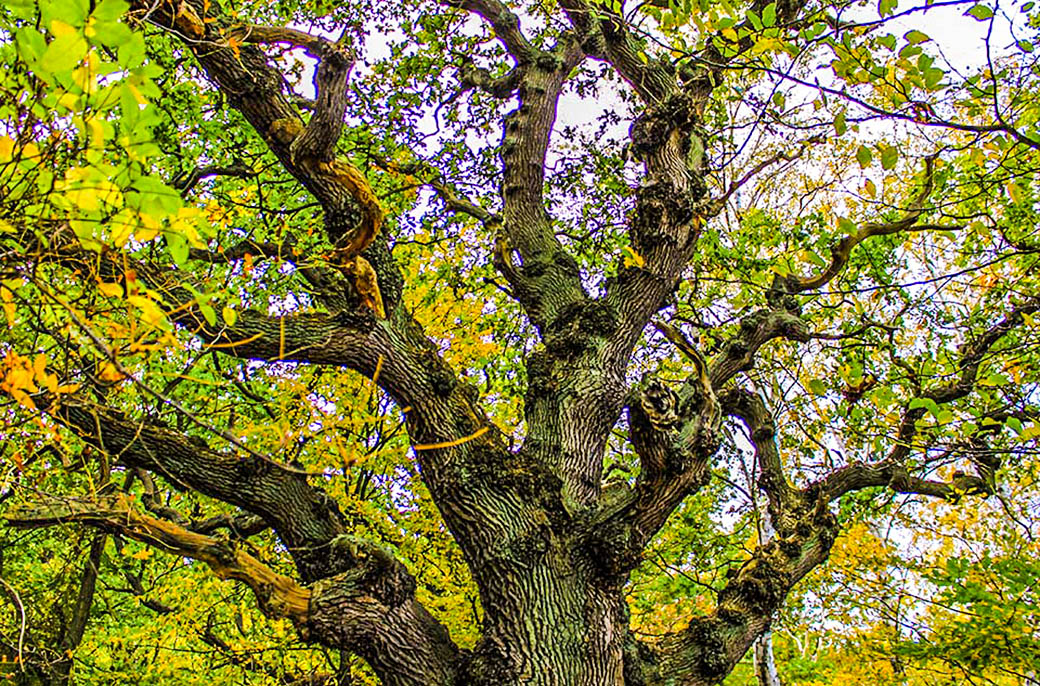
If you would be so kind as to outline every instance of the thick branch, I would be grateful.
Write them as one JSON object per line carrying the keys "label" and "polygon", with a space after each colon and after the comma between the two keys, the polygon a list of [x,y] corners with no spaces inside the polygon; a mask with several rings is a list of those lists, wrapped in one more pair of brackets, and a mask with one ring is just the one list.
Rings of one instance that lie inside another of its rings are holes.
{"label": "thick branch", "polygon": [[775,528],[781,532],[786,531],[785,514],[794,507],[795,491],[784,474],[782,461],[776,441],[774,420],[762,397],[745,389],[731,388],[720,399],[723,412],[728,415],[738,417],[747,427],[755,453],[758,471],[758,486],[766,495],[770,504],[770,518]]}
{"label": "thick branch", "polygon": [[440,0],[441,4],[471,12],[480,15],[491,25],[495,32],[495,36],[499,39],[518,64],[534,62],[540,51],[530,43],[521,31],[519,17],[509,9],[507,5],[499,0]]}
{"label": "thick branch", "polygon": [[710,388],[699,382],[704,378],[699,375],[696,382],[685,384],[678,393],[654,379],[645,382],[637,394],[638,400],[629,404],[629,422],[632,445],[640,459],[641,472],[636,485],[634,502],[628,518],[633,526],[633,544],[638,551],[648,542],[682,500],[706,484],[710,476],[708,461],[717,448],[720,416],[718,404]]}
{"label": "thick branch", "polygon": [[74,430],[87,442],[127,464],[161,474],[176,487],[192,489],[255,513],[274,526],[296,561],[304,579],[311,580],[336,572],[350,565],[351,560],[332,560],[326,548],[329,542],[344,531],[338,510],[320,489],[310,486],[303,475],[278,469],[272,462],[214,452],[200,440],[143,420],[135,422],[120,411],[64,395],[59,404],[37,403],[63,424]]}
{"label": "thick branch", "polygon": [[297,626],[307,623],[311,592],[291,579],[276,573],[247,553],[224,541],[191,532],[173,523],[141,514],[132,507],[125,495],[119,494],[94,501],[76,499],[50,500],[7,513],[6,519],[14,526],[31,528],[78,522],[120,534],[176,554],[206,562],[221,578],[242,581],[252,589],[263,612],[270,617],[291,619]]}
{"label": "thick branch", "polygon": [[713,360],[710,366],[710,375],[713,387],[719,389],[737,373],[751,368],[759,348],[769,341],[778,338],[804,342],[812,338],[805,321],[795,314],[785,310],[761,309],[742,319],[738,333],[723,345],[722,353]]}
{"label": "thick branch", "polygon": [[586,299],[577,264],[557,238],[543,196],[546,154],[557,113],[556,109],[566,78],[583,56],[569,36],[563,36],[554,52],[539,53],[534,63],[524,71],[517,88],[518,107],[505,117],[501,154],[503,172],[501,190],[503,210],[500,238],[496,247],[495,265],[507,280],[534,323],[543,333],[561,311]]}
{"label": "thick branch", "polygon": [[837,522],[828,510],[826,500],[805,500],[798,509],[798,522],[787,535],[779,533],[774,540],[757,548],[749,560],[728,574],[729,579],[719,594],[716,610],[709,617],[694,619],[686,629],[666,637],[648,648],[658,656],[647,682],[653,684],[679,683],[703,686],[719,683],[733,668],[770,623],[774,612],[780,607],[791,588],[810,571],[826,559],[837,533]]}
{"label": "thick branch", "polygon": [[854,463],[841,468],[826,477],[820,484],[821,496],[832,501],[847,493],[872,487],[886,487],[898,493],[923,495],[955,502],[965,495],[990,493],[991,489],[985,480],[977,476],[957,472],[949,482],[924,479],[911,475],[904,465],[886,459],[877,465]]}
{"label": "thick branch", "polygon": [[466,62],[460,69],[460,81],[466,88],[477,88],[499,99],[505,99],[510,97],[516,92],[523,74],[521,68],[515,67],[501,77],[493,77],[488,70],[476,66],[470,62]]}

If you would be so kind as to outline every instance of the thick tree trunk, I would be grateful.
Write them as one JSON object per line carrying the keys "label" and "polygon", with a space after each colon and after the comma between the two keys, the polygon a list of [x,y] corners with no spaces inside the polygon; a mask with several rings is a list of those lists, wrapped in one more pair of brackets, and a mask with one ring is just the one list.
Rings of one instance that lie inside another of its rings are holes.
{"label": "thick tree trunk", "polygon": [[544,686],[619,686],[624,685],[624,650],[628,633],[628,617],[620,585],[608,582],[586,553],[580,541],[570,537],[558,537],[544,529],[523,538],[524,545],[509,545],[505,554],[496,556],[477,572],[485,608],[484,635],[464,669],[460,683]]}

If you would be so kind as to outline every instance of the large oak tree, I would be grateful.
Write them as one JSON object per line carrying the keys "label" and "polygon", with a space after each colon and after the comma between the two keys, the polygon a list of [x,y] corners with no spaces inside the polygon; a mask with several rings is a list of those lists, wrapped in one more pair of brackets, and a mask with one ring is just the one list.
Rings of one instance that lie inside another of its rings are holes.
{"label": "large oak tree", "polygon": [[[1001,495],[1001,482],[1036,448],[1039,296],[1034,178],[1040,144],[1031,16],[954,0],[945,10],[836,1],[662,2],[455,0],[233,3],[204,0],[48,0],[4,9],[0,48],[12,77],[0,95],[0,291],[6,319],[3,375],[6,520],[19,531],[55,525],[97,531],[84,551],[55,646],[20,629],[7,650],[65,680],[88,623],[104,551],[138,541],[248,586],[266,616],[291,619],[300,640],[362,659],[386,686],[545,684],[646,686],[720,683],[765,631],[795,585],[825,560],[843,524],[896,493],[955,502]],[[666,558],[708,589],[668,630],[651,636],[654,560]],[[966,63],[946,59],[920,26],[960,14],[985,49]],[[404,536],[409,513],[434,510],[448,552],[441,569]],[[463,641],[442,599],[471,584],[475,640]],[[120,585],[144,598],[140,576],[124,565]],[[365,459],[388,450],[398,461],[375,471]],[[4,586],[13,606],[24,606],[16,578]],[[720,540],[713,527],[750,524]],[[224,641],[207,628],[201,638],[219,649]],[[358,506],[377,490],[379,507]]]}

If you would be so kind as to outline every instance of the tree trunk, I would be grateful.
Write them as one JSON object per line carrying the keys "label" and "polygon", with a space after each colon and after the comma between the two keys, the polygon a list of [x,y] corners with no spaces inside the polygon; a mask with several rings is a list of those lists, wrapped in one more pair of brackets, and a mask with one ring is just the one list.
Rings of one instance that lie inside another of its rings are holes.
{"label": "tree trunk", "polygon": [[565,545],[555,537],[539,540],[524,550],[518,549],[481,574],[490,581],[484,594],[486,613],[483,638],[477,648],[461,682],[492,685],[521,684],[533,686],[621,686],[625,684],[625,646],[628,635],[628,616],[620,585],[605,582],[578,544]]}

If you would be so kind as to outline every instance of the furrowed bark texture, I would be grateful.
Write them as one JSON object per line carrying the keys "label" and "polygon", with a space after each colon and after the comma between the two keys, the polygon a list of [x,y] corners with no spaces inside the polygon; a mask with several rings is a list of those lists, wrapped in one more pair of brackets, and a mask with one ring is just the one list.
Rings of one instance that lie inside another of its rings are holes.
{"label": "furrowed bark texture", "polygon": [[[221,357],[344,367],[375,379],[402,409],[421,475],[473,574],[485,616],[476,648],[462,651],[416,597],[416,581],[401,561],[379,546],[356,536],[332,499],[282,454],[258,455],[241,442],[220,450],[200,438],[75,395],[38,397],[37,406],[121,466],[160,476],[174,489],[194,490],[242,510],[234,519],[255,532],[270,526],[292,556],[299,581],[275,573],[212,531],[233,520],[193,523],[148,497],[139,513],[123,498],[60,502],[10,519],[21,527],[74,522],[126,535],[205,562],[219,574],[247,583],[267,614],[292,618],[303,639],[364,657],[386,686],[660,686],[718,684],[764,632],[792,586],[826,558],[839,528],[829,506],[847,492],[877,486],[951,499],[990,488],[983,474],[947,484],[914,477],[905,465],[922,409],[906,409],[893,453],[875,465],[853,464],[801,489],[786,479],[770,407],[741,383],[762,348],[778,338],[797,345],[813,339],[796,295],[821,288],[843,270],[858,242],[915,229],[931,189],[931,162],[919,198],[899,222],[867,225],[835,246],[831,262],[817,275],[776,281],[763,308],[745,317],[709,360],[674,327],[653,319],[668,304],[696,250],[702,228],[724,203],[709,196],[703,115],[728,61],[712,41],[686,71],[642,55],[637,35],[608,2],[561,0],[558,26],[537,37],[526,36],[520,17],[503,0],[441,0],[442,11],[467,13],[488,24],[512,61],[504,77],[471,65],[461,70],[460,83],[516,103],[502,121],[500,215],[469,205],[442,184],[445,205],[473,216],[498,233],[492,260],[538,333],[526,359],[525,440],[514,450],[483,413],[475,390],[454,373],[402,303],[403,279],[391,255],[382,208],[365,178],[337,150],[350,100],[348,80],[355,57],[346,46],[296,29],[238,25],[207,0],[136,1],[131,13],[181,38],[211,82],[259,135],[284,168],[319,203],[332,258],[328,267],[300,270],[328,310],[279,317],[243,311],[232,326],[210,326],[198,307],[186,272],[104,255],[96,260],[107,281],[139,279],[163,297],[171,320]],[[545,196],[546,162],[561,96],[574,69],[588,59],[605,63],[633,90],[641,105],[630,131],[630,148],[643,167],[626,229],[642,264],[620,269],[597,298],[586,290],[577,262],[558,238]],[[708,483],[726,416],[746,426],[755,451],[756,479],[775,533],[727,578],[712,612],[655,641],[640,641],[630,629],[624,588],[648,544],[684,500]],[[962,348],[959,376],[948,386],[923,390],[922,397],[944,404],[970,393],[984,354],[1040,307],[1030,300]],[[625,373],[650,323],[683,354],[693,372],[682,384],[668,384],[650,373],[630,388]],[[295,106],[283,76],[262,46],[294,45],[316,59],[316,96],[308,118]],[[641,470],[633,484],[602,484],[604,446],[624,415]],[[245,256],[292,257],[286,246],[247,242],[223,251],[193,250],[190,259],[213,263]],[[57,233],[53,244],[73,269],[85,262]],[[777,26],[793,24],[799,8],[778,3]],[[203,169],[183,183],[189,189],[203,174],[230,173]]]}

